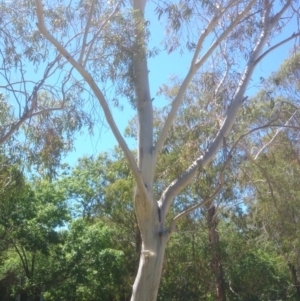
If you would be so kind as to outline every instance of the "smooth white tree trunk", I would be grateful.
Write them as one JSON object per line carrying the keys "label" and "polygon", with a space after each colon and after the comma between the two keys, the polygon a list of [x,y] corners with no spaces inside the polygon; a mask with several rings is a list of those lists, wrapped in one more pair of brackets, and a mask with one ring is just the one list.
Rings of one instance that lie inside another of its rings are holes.
{"label": "smooth white tree trunk", "polygon": [[169,233],[165,231],[165,218],[161,214],[156,201],[150,202],[141,201],[139,195],[135,194],[136,211],[142,240],[142,244],[139,265],[137,275],[133,287],[131,301],[155,301],[157,297],[161,276],[166,245],[169,237]]}
{"label": "smooth white tree trunk", "polygon": [[133,290],[132,294],[131,301],[155,301],[157,297],[161,276],[166,245],[167,240],[162,236],[160,236],[156,233],[152,232],[153,228],[148,227],[150,230],[147,234],[147,243],[143,242],[141,256],[140,254],[140,259],[138,272],[133,286]]}

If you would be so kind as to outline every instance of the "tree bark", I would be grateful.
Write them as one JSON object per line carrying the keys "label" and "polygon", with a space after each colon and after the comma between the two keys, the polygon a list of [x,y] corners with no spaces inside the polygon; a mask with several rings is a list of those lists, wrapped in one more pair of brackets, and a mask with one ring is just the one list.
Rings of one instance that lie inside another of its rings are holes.
{"label": "tree bark", "polygon": [[[153,110],[151,97],[147,62],[145,28],[144,10],[146,1],[140,0],[133,0],[133,6],[134,10],[133,15],[135,27],[135,40],[133,60],[133,68],[134,74],[133,79],[135,90],[137,111],[138,127],[138,145],[137,164],[143,183],[143,187],[137,185],[135,196],[135,210],[142,240],[139,266],[136,278],[133,287],[131,301],[155,301],[157,297],[161,276],[166,245],[168,240],[168,236],[165,232],[164,225],[165,216],[162,216],[158,202],[153,197],[153,188],[155,161],[153,154]],[[142,189],[147,192],[143,193]]]}
{"label": "tree bark", "polygon": [[300,301],[300,282],[297,276],[297,272],[296,269],[294,265],[290,263],[288,263],[288,266],[290,270],[292,276],[292,280],[296,290],[296,300],[299,301]]}
{"label": "tree bark", "polygon": [[164,221],[160,214],[160,210],[156,202],[153,202],[153,206],[144,206],[145,202],[140,201],[137,193],[135,197],[136,205],[136,209],[142,240],[142,244],[139,265],[138,272],[133,287],[131,301],[156,301],[161,277],[165,250],[168,239],[168,235],[164,230]]}
{"label": "tree bark", "polygon": [[225,287],[225,283],[224,278],[222,265],[220,253],[219,238],[217,228],[216,207],[212,204],[208,209],[207,217],[208,229],[208,235],[210,248],[212,253],[211,266],[214,276],[215,280],[216,296],[216,301],[226,301]]}

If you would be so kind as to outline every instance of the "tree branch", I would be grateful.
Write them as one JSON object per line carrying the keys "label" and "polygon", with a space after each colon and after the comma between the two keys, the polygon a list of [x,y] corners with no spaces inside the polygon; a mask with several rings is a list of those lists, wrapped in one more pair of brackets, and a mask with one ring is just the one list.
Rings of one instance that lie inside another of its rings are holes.
{"label": "tree branch", "polygon": [[266,56],[271,52],[277,48],[293,39],[294,39],[299,36],[300,36],[300,32],[296,33],[293,33],[291,36],[284,40],[278,43],[271,47],[256,59],[255,64],[256,65]]}
{"label": "tree branch", "polygon": [[[19,128],[25,121],[33,117],[47,112],[59,110],[63,108],[63,106],[58,108],[50,108],[42,110],[38,112],[34,112],[37,108],[38,103],[37,102],[38,98],[37,95],[38,91],[42,86],[45,82],[48,77],[51,70],[59,58],[60,57],[56,57],[54,61],[48,64],[48,65],[44,73],[42,80],[41,80],[34,86],[32,94],[30,95],[26,101],[25,109],[24,110],[22,115],[17,122],[12,124],[8,132],[2,136],[0,136],[0,145],[1,145],[7,141]],[[30,108],[27,107],[30,102]],[[12,83],[8,85],[12,86]],[[14,90],[13,87],[12,90]]]}
{"label": "tree branch", "polygon": [[206,28],[202,33],[199,39],[198,40],[194,54],[192,59],[191,66],[193,67],[195,65],[198,58],[198,56],[203,46],[203,44],[208,35],[212,32],[218,23],[218,22],[227,11],[232,5],[235,2],[231,2],[226,8],[222,9],[218,16],[217,13],[210,21]]}
{"label": "tree branch", "polygon": [[112,17],[116,14],[122,2],[120,1],[116,6],[113,11],[108,17],[101,25],[99,29],[95,35],[94,35],[93,39],[89,42],[90,44],[88,48],[86,56],[83,64],[84,69],[86,65],[93,47],[94,43],[96,39],[99,35],[100,33],[107,24]]}
{"label": "tree branch", "polygon": [[[23,268],[25,273],[28,278],[30,278],[30,273],[28,268],[27,259],[26,261],[26,256],[25,254],[25,259],[22,255],[16,244],[15,244],[13,240],[11,240],[11,242],[13,245],[16,251],[17,252],[22,263]],[[24,251],[21,246],[21,248],[24,254]]]}
{"label": "tree branch", "polygon": [[211,195],[207,197],[200,203],[190,207],[185,210],[176,216],[175,216],[173,220],[170,228],[172,233],[173,230],[174,231],[176,223],[182,218],[195,210],[201,207],[202,207],[212,201],[220,192],[224,185],[224,176],[225,170],[228,166],[232,158],[232,156],[229,156],[226,161],[219,175],[218,182],[218,184],[214,191]]}
{"label": "tree branch", "polygon": [[255,4],[256,0],[252,0],[246,7],[243,12],[239,13],[235,20],[231,22],[231,23],[226,29],[217,39],[211,46],[207,51],[196,64],[197,69],[199,69],[218,46],[221,42],[225,40],[235,27],[250,10],[254,4]]}
{"label": "tree branch", "polygon": [[[228,108],[228,112],[224,122],[216,136],[204,154],[197,158],[182,175],[168,186],[163,193],[159,201],[163,214],[166,214],[173,201],[175,196],[183,190],[196,176],[198,167],[207,165],[211,161],[222,146],[224,139],[229,135],[239,110],[244,100],[244,93],[249,83],[255,68],[255,61],[260,54],[270,34],[270,30],[275,24],[265,23],[260,37],[254,48],[242,75],[232,101]],[[267,18],[265,18],[263,22],[267,22]]]}
{"label": "tree branch", "polygon": [[81,51],[78,63],[81,65],[82,63],[83,58],[86,46],[87,46],[86,44],[87,38],[89,31],[90,26],[93,12],[95,5],[96,0],[92,0],[92,3],[90,9],[84,34],[83,38]]}
{"label": "tree branch", "polygon": [[255,156],[254,160],[256,160],[258,157],[264,150],[265,149],[270,145],[272,144],[272,143],[278,135],[283,129],[287,127],[290,122],[294,117],[298,111],[297,109],[292,115],[286,122],[283,126],[276,130],[276,132],[269,142],[264,145],[257,153]]}
{"label": "tree branch", "polygon": [[48,32],[45,26],[44,18],[43,7],[41,0],[36,0],[36,8],[38,20],[38,27],[40,31],[49,42],[54,45],[57,49],[81,75],[90,87],[94,93],[98,100],[102,108],[107,122],[110,127],[126,158],[129,164],[130,168],[137,183],[140,192],[147,198],[147,193],[138,168],[134,158],[121,134],[120,133],[114,120],[108,105],[105,98],[103,94],[95,82],[90,74],[79,64],[76,61],[68,51]]}
{"label": "tree branch", "polygon": [[155,149],[155,162],[156,162],[158,155],[161,151],[169,131],[174,120],[179,107],[183,100],[184,95],[193,77],[196,72],[206,61],[212,53],[223,40],[229,35],[232,30],[241,20],[249,11],[254,4],[255,4],[256,0],[252,0],[247,6],[242,13],[238,14],[236,18],[222,34],[212,45],[196,64],[197,56],[205,39],[209,33],[213,30],[217,23],[218,19],[211,21],[209,25],[210,27],[206,29],[200,38],[198,42],[196,50],[192,60],[192,64],[172,104],[172,106],[167,118],[158,138]]}
{"label": "tree branch", "polygon": [[288,0],[286,3],[278,13],[271,18],[271,22],[274,24],[278,22],[279,21],[281,17],[284,13],[290,6],[292,2],[292,0]]}
{"label": "tree branch", "polygon": [[19,120],[19,121],[11,125],[10,129],[4,136],[0,137],[0,145],[1,145],[7,141],[19,128],[25,121],[39,115],[47,113],[54,111],[62,110],[63,109],[63,105],[62,107],[52,108],[43,109],[43,110],[30,114],[27,113],[29,112],[23,114],[23,115]]}

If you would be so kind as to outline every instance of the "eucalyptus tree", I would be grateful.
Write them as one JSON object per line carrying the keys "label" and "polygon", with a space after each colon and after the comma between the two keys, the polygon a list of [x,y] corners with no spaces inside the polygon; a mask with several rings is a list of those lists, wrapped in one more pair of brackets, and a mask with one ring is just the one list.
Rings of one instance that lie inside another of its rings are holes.
{"label": "eucalyptus tree", "polygon": [[[177,221],[217,194],[221,188],[224,169],[221,170],[216,187],[196,205],[186,208],[167,224],[167,216],[174,200],[196,177],[200,168],[204,167],[212,161],[226,144],[239,111],[247,99],[245,94],[257,65],[271,52],[283,44],[299,36],[300,32],[288,33],[288,26],[298,18],[297,3],[291,0],[283,1],[256,0],[246,1],[231,0],[214,3],[207,1],[184,1],[152,3],[166,35],[163,41],[164,51],[171,55],[176,51],[185,52],[189,61],[186,66],[188,71],[179,82],[178,88],[169,104],[167,116],[159,129],[154,132],[153,121],[153,109],[155,101],[151,95],[151,87],[148,62],[149,57],[160,54],[159,47],[148,48],[149,39],[158,29],[152,28],[147,16],[150,5],[147,0],[117,1],[97,1],[61,2],[36,0],[35,2],[25,1],[6,2],[1,13],[12,18],[8,24],[16,29],[24,39],[20,47],[34,56],[34,62],[56,63],[48,86],[57,92],[57,99],[63,99],[67,87],[76,94],[92,97],[99,103],[108,124],[127,160],[135,182],[134,203],[136,216],[141,234],[142,244],[139,267],[133,287],[132,300],[156,300],[160,281],[165,249]],[[194,78],[199,73],[206,74],[206,82],[208,89],[214,88],[210,96],[212,101],[201,109],[209,112],[218,122],[206,143],[201,143],[190,157],[190,162],[178,177],[168,183],[164,183],[160,195],[155,195],[153,191],[155,174],[166,140],[176,120],[176,116]],[[137,156],[131,152],[116,124],[110,108],[110,104],[122,106],[122,101],[128,99],[137,114]],[[152,66],[151,73],[159,72],[159,68],[169,68],[169,66]],[[229,164],[231,155],[224,157],[224,168]],[[35,91],[33,87],[33,96],[29,101],[35,106]]]}

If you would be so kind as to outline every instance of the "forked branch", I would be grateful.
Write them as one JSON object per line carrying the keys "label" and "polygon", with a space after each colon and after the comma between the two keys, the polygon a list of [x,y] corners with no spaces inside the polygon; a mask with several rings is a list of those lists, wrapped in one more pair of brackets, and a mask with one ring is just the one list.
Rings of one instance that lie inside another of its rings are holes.
{"label": "forked branch", "polygon": [[24,113],[22,117],[16,122],[11,125],[10,128],[6,134],[2,136],[0,136],[0,145],[4,144],[20,127],[23,124],[28,120],[36,116],[55,111],[59,111],[63,109],[63,106],[59,107],[57,107],[44,109],[33,113],[30,113],[29,115],[28,111]]}
{"label": "forked branch", "polygon": [[[25,94],[26,98],[25,103],[25,107],[22,114],[20,108],[20,113],[18,121],[13,122],[7,127],[6,134],[4,130],[4,132],[0,134],[0,145],[4,144],[5,142],[9,140],[12,136],[20,127],[23,124],[28,120],[35,116],[41,115],[49,112],[61,110],[63,109],[63,105],[58,107],[49,108],[37,111],[38,105],[38,92],[45,83],[45,82],[51,73],[51,71],[57,61],[58,61],[59,57],[56,57],[52,62],[48,64],[44,73],[43,77],[40,81],[36,83],[31,94],[32,95],[28,95],[26,89],[25,81],[24,77],[21,83],[25,84],[24,85],[24,90],[23,94]],[[8,85],[3,87],[8,90],[10,89],[14,94],[17,90],[12,86],[18,82],[13,84],[7,79]],[[16,95],[15,96],[17,101],[20,105]]]}

